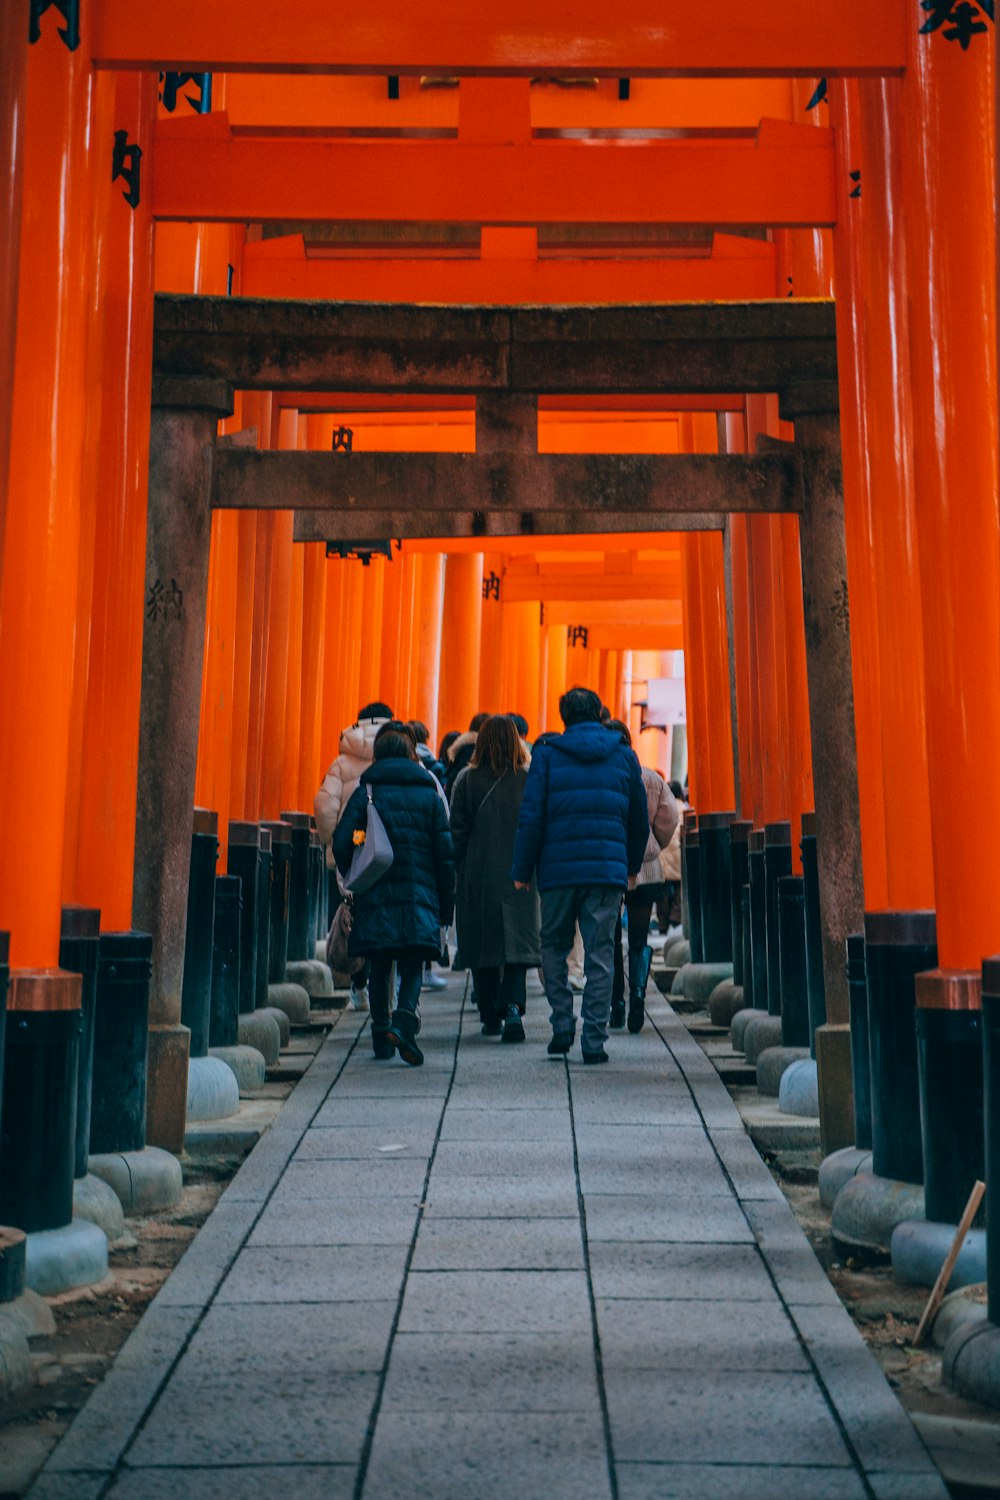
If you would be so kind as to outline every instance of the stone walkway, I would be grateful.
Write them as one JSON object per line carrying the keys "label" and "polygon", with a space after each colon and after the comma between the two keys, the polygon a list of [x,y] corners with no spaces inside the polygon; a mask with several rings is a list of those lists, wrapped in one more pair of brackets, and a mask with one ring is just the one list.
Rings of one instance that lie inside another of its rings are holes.
{"label": "stone walkway", "polygon": [[275,1500],[669,1500],[945,1500],[938,1473],[845,1313],[709,1062],[658,995],[642,1036],[614,1035],[605,1069],[546,1058],[547,1013],[537,986],[530,994],[526,1046],[508,1047],[482,1037],[457,975],[445,993],[424,996],[424,1069],[372,1061],[364,1018],[346,1012],[268,1133],[250,1156],[35,1485],[31,1500]]}

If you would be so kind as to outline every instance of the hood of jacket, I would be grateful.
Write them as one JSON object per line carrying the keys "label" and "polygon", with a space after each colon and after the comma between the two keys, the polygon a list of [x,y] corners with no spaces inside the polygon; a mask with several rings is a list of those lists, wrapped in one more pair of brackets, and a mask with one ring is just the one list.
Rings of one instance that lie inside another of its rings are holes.
{"label": "hood of jacket", "polygon": [[362,785],[382,785],[405,786],[416,784],[425,787],[429,783],[436,788],[436,782],[431,772],[418,762],[395,756],[373,762],[363,773],[360,779]]}
{"label": "hood of jacket", "polygon": [[358,759],[372,761],[374,752],[374,742],[380,727],[389,720],[380,719],[376,720],[363,720],[347,727],[341,733],[339,744],[339,752],[344,755],[352,756]]}
{"label": "hood of jacket", "polygon": [[567,755],[578,761],[590,763],[595,763],[611,759],[623,745],[619,734],[596,722],[586,722],[572,725],[560,734],[546,735],[543,741],[554,750]]}
{"label": "hood of jacket", "polygon": [[457,753],[460,749],[470,747],[474,748],[478,738],[478,733],[473,731],[467,731],[459,736],[449,747],[447,751],[447,757],[449,761],[454,761]]}

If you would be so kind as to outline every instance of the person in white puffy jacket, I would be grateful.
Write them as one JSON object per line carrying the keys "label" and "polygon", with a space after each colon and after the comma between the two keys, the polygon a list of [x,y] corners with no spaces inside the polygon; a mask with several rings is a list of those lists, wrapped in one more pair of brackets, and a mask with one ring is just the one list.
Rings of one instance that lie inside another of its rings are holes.
{"label": "person in white puffy jacket", "polygon": [[[340,818],[363,774],[373,762],[375,739],[381,726],[395,717],[385,703],[375,702],[365,705],[359,712],[357,721],[343,730],[339,742],[339,752],[327,771],[325,778],[314,799],[314,815],[319,836],[326,848],[326,863],[329,870],[335,870],[332,853],[332,839]],[[351,1006],[360,1011],[368,1011],[368,963],[351,980]]]}

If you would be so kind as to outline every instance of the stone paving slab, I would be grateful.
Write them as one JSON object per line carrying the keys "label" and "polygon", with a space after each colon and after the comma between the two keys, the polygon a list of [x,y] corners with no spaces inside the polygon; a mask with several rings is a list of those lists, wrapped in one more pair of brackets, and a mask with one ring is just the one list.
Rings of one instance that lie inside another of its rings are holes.
{"label": "stone paving slab", "polygon": [[515,1426],[497,1420],[493,1413],[460,1411],[448,1413],[394,1413],[392,1420],[378,1425],[364,1491],[365,1500],[454,1500],[546,1500],[611,1500],[607,1453],[599,1424],[585,1418],[573,1423],[544,1414],[519,1414]]}
{"label": "stone paving slab", "polygon": [[544,1332],[411,1333],[401,1331],[394,1342],[385,1393],[387,1409],[412,1411],[541,1412],[588,1414],[591,1421],[600,1424],[601,1412],[590,1323],[578,1328],[561,1324]]}
{"label": "stone paving slab", "polygon": [[866,1492],[860,1477],[842,1470],[769,1465],[753,1467],[740,1463],[717,1465],[662,1464],[619,1462],[617,1468],[619,1500],[865,1500]]}
{"label": "stone paving slab", "polygon": [[52,1457],[31,1500],[256,1500],[293,1491],[303,1500],[571,1500],[713,1500],[943,1500],[945,1491],[923,1447],[846,1315],[712,1066],[659,996],[639,1037],[612,1036],[610,1067],[597,1070],[545,1057],[548,1027],[536,980],[529,979],[528,1042],[510,1049],[480,1035],[477,1019],[458,1002],[459,985],[423,1003],[424,1070],[372,1061],[366,1017],[346,1011]]}
{"label": "stone paving slab", "polygon": [[590,1271],[595,1296],[600,1298],[656,1300],[668,1295],[674,1301],[724,1300],[736,1297],[742,1302],[758,1302],[780,1307],[779,1298],[758,1250],[753,1245],[711,1244],[601,1242],[591,1240],[589,1248]]}
{"label": "stone paving slab", "polygon": [[613,1384],[618,1370],[681,1371],[809,1371],[809,1365],[792,1324],[782,1309],[770,1303],[729,1301],[621,1300],[600,1298],[596,1306],[604,1367]]}
{"label": "stone paving slab", "polygon": [[584,1270],[583,1245],[578,1217],[521,1219],[512,1217],[501,1219],[425,1217],[417,1241],[411,1269],[415,1271],[440,1270]]}
{"label": "stone paving slab", "polygon": [[382,1300],[395,1295],[404,1275],[408,1246],[367,1245],[362,1248],[337,1246],[246,1247],[240,1254],[220,1290],[215,1305],[233,1305],[329,1302],[343,1303]]}

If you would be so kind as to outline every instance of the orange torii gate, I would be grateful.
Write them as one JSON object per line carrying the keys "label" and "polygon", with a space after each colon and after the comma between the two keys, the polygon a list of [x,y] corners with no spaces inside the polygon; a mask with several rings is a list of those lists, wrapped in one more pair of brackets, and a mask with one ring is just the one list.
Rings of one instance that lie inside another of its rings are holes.
{"label": "orange torii gate", "polygon": [[[429,524],[405,503],[408,470],[428,461],[462,462],[468,482],[449,510],[435,484],[420,503],[435,506],[435,533],[485,536],[504,523],[519,535],[559,529],[607,534],[619,519],[601,498],[610,473],[634,482],[636,457],[538,454],[538,395],[708,393],[717,390],[778,391],[785,417],[796,422],[796,443],[756,455],[645,455],[645,505],[629,529],[722,528],[724,509],[800,511],[818,835],[822,852],[825,961],[829,1020],[844,1024],[848,1014],[842,959],[843,941],[861,917],[862,897],[849,626],[843,599],[845,563],[833,307],[826,302],[539,308],[426,307],[168,297],[157,299],[146,588],[171,580],[184,603],[144,632],[134,918],[154,934],[154,1004],[160,1007],[152,1040],[150,1077],[169,1096],[171,1075],[180,1075],[179,974],[188,850],[187,813],[193,799],[212,503],[291,506],[302,495],[324,534],[378,534],[384,520],[372,508],[380,493],[393,495],[397,535]],[[272,454],[214,441],[217,418],[232,411],[233,389],[475,395],[477,453],[414,456],[284,452]],[[662,508],[670,485],[683,502],[676,511]]]}

